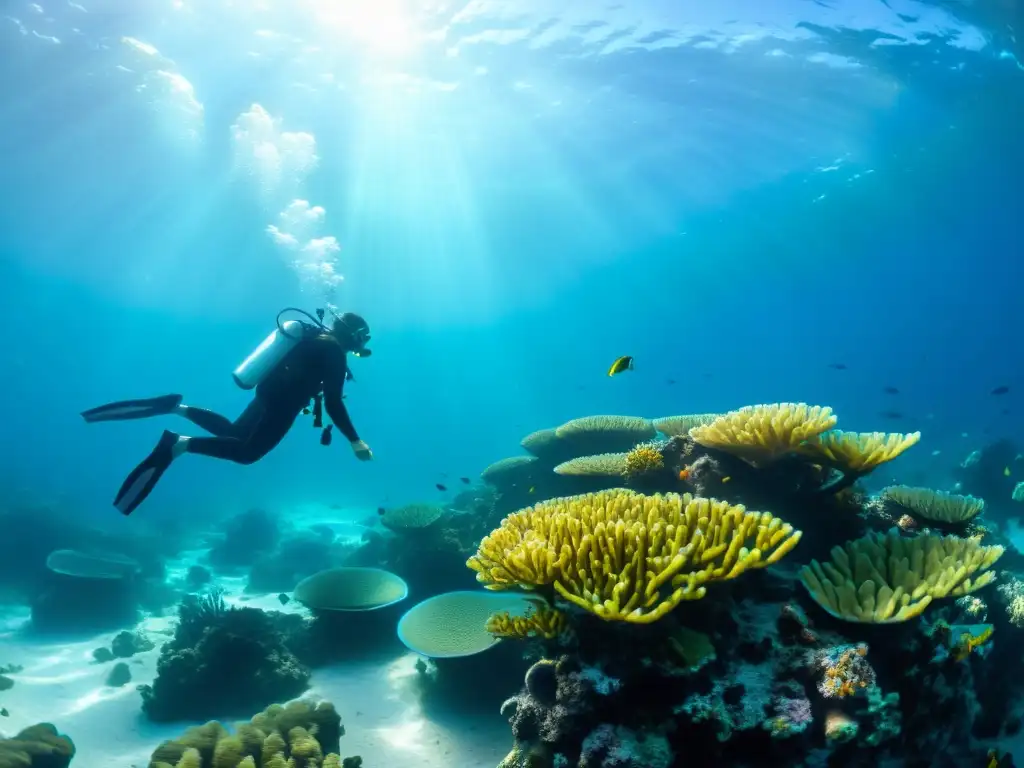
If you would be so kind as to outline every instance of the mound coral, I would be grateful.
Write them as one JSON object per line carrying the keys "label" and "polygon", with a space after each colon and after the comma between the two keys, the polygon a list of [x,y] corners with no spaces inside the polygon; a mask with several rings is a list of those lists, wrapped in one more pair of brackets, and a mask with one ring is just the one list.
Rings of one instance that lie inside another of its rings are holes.
{"label": "mound coral", "polygon": [[482,540],[477,553],[466,563],[488,589],[552,587],[562,598],[606,620],[648,623],[658,620],[684,600],[702,599],[708,582],[735,578],[746,570],[771,565],[787,554],[799,541],[801,533],[770,514],[754,512],[719,501],[675,494],[644,496],[624,489],[546,501],[504,518],[500,527]]}
{"label": "mound coral", "polygon": [[294,768],[339,768],[362,764],[359,758],[346,758],[343,762],[338,754],[340,738],[344,733],[340,717],[331,702],[294,701],[285,706],[273,705],[252,718],[250,722],[237,724],[234,735],[216,721],[189,729],[175,740],[163,742],[152,754],[149,768]]}
{"label": "mound coral", "polygon": [[606,453],[579,457],[562,463],[554,468],[554,472],[559,475],[581,477],[611,477],[622,476],[627,470],[627,453]]}
{"label": "mound coral", "polygon": [[430,527],[444,515],[444,508],[436,504],[415,503],[394,508],[386,509],[379,519],[383,526],[395,532],[402,533],[421,530]]}
{"label": "mound coral", "polygon": [[798,449],[802,445],[834,427],[837,421],[830,408],[799,403],[780,403],[749,406],[724,414],[708,424],[691,428],[689,436],[703,446],[722,450],[740,457],[757,466],[777,459]]}
{"label": "mound coral", "polygon": [[4,768],[68,768],[75,754],[74,743],[66,736],[59,734],[54,726],[48,723],[41,723],[24,729],[11,739],[0,738],[0,765]]}
{"label": "mound coral", "polygon": [[988,570],[1004,553],[1002,546],[983,546],[978,540],[928,534],[905,539],[894,529],[886,534],[872,534],[833,548],[831,561],[821,564],[815,561],[801,569],[800,578],[811,597],[832,616],[849,621],[871,623],[891,623],[905,621],[919,615],[934,599],[968,594],[990,583],[996,575]]}
{"label": "mound coral", "polygon": [[930,489],[898,485],[885,488],[880,495],[884,501],[888,501],[910,510],[914,515],[932,522],[951,524],[967,522],[981,513],[985,506],[984,500],[969,496],[950,494]]}

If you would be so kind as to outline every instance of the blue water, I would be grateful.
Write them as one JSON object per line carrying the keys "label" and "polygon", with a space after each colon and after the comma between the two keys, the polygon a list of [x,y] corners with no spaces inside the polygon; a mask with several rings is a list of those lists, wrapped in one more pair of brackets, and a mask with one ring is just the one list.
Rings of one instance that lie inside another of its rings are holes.
{"label": "blue water", "polygon": [[[75,515],[110,521],[113,492],[171,421],[84,425],[78,412],[109,400],[174,392],[233,417],[248,401],[229,373],[270,330],[281,306],[321,307],[325,281],[304,281],[266,229],[295,198],[326,211],[308,238],[337,238],[335,305],[364,314],[373,328],[375,357],[356,361],[346,404],[376,460],[360,465],[343,444],[324,449],[302,420],[282,446],[254,467],[190,457],[176,464],[138,514],[152,518],[222,515],[255,504],[278,508],[307,500],[359,507],[441,498],[493,460],[516,453],[522,434],[591,412],[657,416],[787,400],[831,405],[849,430],[923,431],[923,447],[898,465],[941,486],[949,467],[986,441],[1022,431],[1021,280],[1024,78],[1011,35],[1014,11],[915,2],[543,3],[535,2],[387,3],[357,12],[357,3],[91,0],[32,3],[4,0],[0,4],[0,293],[5,311],[1,477],[8,494],[59,502]],[[270,141],[233,131],[257,103],[275,123]],[[622,353],[635,356],[635,372],[608,379],[607,365]],[[310,134],[315,142],[315,168],[303,142],[281,132]]]}

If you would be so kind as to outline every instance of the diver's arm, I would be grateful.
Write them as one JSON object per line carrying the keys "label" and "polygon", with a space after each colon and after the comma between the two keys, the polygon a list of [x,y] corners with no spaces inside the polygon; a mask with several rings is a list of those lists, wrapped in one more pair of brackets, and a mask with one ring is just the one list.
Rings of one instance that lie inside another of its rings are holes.
{"label": "diver's arm", "polygon": [[340,390],[329,391],[325,384],[324,399],[324,406],[331,420],[343,435],[353,444],[360,440],[345,406],[341,398]]}
{"label": "diver's arm", "polygon": [[342,399],[342,394],[347,372],[347,364],[344,352],[332,342],[326,342],[332,346],[327,347],[328,361],[323,382],[323,404],[331,420],[342,434],[352,443],[358,443],[360,439],[356,431]]}

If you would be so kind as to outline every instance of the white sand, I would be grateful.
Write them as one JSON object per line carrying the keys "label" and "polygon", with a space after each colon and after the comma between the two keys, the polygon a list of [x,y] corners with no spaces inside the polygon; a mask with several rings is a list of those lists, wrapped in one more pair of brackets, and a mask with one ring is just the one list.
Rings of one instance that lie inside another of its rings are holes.
{"label": "white sand", "polygon": [[[11,736],[23,727],[42,721],[51,722],[74,740],[78,751],[72,768],[147,768],[150,754],[161,741],[180,734],[188,724],[155,725],[143,718],[137,685],[153,681],[160,644],[168,641],[174,618],[149,618],[140,625],[159,646],[128,660],[133,682],[119,689],[105,687],[105,678],[115,662],[96,664],[91,660],[94,648],[110,645],[116,631],[68,642],[42,641],[21,632],[27,612],[0,614],[0,665],[21,664],[24,671],[11,675],[15,687],[0,694],[0,706],[9,710],[9,717],[0,718],[0,734]],[[333,701],[347,730],[341,742],[343,756],[361,754],[366,768],[494,768],[507,753],[512,740],[508,726],[497,712],[482,712],[478,722],[467,721],[463,714],[448,723],[427,720],[421,712],[414,690],[416,655],[408,654],[389,662],[361,662],[314,670],[310,693]],[[294,602],[282,607],[273,595],[239,599],[243,579],[217,579],[217,584],[228,589],[227,602],[275,610],[302,611]],[[169,580],[187,570],[188,563],[179,563],[169,570]]]}

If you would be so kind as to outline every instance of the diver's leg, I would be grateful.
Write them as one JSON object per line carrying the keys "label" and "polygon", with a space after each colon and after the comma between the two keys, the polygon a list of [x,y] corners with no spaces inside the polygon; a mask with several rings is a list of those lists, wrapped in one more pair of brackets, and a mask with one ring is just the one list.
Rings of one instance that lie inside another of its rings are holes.
{"label": "diver's leg", "polygon": [[264,456],[280,443],[293,424],[301,409],[290,405],[276,404],[265,404],[258,420],[245,419],[247,412],[237,421],[235,427],[240,433],[240,437],[205,437],[188,439],[184,448],[185,452],[225,459],[241,464],[252,464]]}
{"label": "diver's leg", "polygon": [[248,432],[248,425],[259,421],[262,417],[263,407],[259,400],[254,399],[234,422],[227,418],[210,410],[180,404],[174,411],[216,437],[244,437]]}
{"label": "diver's leg", "polygon": [[171,394],[152,398],[119,401],[96,407],[85,411],[81,414],[87,423],[92,423],[103,421],[138,419],[173,413],[181,403],[183,397],[179,394]]}
{"label": "diver's leg", "polygon": [[183,440],[176,434],[165,430],[157,445],[147,458],[130,473],[119,490],[114,502],[115,507],[125,515],[130,515],[148,496],[171,463],[182,451]]}

